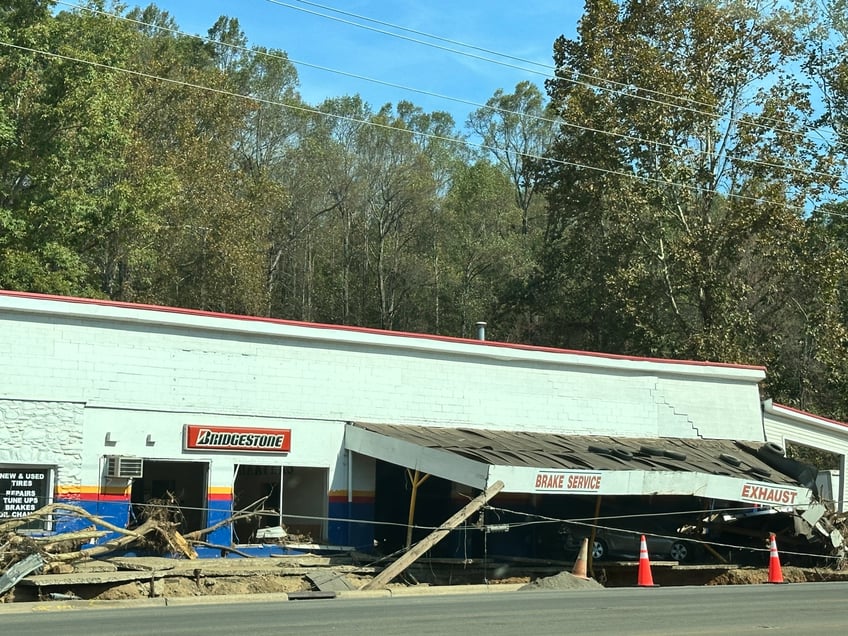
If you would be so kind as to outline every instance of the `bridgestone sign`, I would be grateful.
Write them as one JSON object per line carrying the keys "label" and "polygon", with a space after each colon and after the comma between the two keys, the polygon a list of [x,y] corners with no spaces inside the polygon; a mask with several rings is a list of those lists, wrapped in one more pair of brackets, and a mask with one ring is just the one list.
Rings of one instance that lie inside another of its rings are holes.
{"label": "bridgestone sign", "polygon": [[222,452],[235,451],[260,452],[291,452],[291,429],[251,428],[187,424],[184,430],[184,449]]}

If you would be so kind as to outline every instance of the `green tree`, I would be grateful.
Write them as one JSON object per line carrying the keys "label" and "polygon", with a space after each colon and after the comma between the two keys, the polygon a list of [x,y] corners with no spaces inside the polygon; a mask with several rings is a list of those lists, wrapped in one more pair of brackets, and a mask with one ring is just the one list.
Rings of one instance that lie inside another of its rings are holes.
{"label": "green tree", "polygon": [[[487,322],[500,315],[499,301],[504,288],[527,275],[533,265],[522,230],[522,210],[515,204],[514,187],[501,168],[482,160],[472,165],[459,167],[452,180],[452,185],[443,205],[438,254],[441,275],[440,304],[443,308],[440,326],[443,333],[464,337],[472,337],[475,322],[482,320]],[[509,333],[509,328],[495,322],[492,326],[491,334]]]}
{"label": "green tree", "polygon": [[366,234],[365,272],[375,293],[372,306],[378,310],[371,323],[386,329],[399,328],[399,318],[414,291],[430,283],[427,269],[420,256],[429,247],[420,240],[428,233],[425,227],[432,219],[431,211],[438,190],[430,164],[411,133],[416,131],[404,117],[403,103],[395,114],[390,104],[385,106],[369,120],[371,124],[360,129],[358,154],[365,177],[364,210],[364,230]]}
{"label": "green tree", "polygon": [[[0,227],[4,227],[3,254],[0,264],[0,284],[9,287],[62,294],[97,295],[109,293],[103,265],[101,239],[129,231],[134,222],[120,183],[134,144],[127,123],[132,121],[132,86],[127,76],[111,68],[121,65],[135,45],[132,30],[85,12],[51,14],[48,3],[14,3],[0,14],[3,41],[30,49],[8,48],[0,63],[5,90],[0,103],[0,136],[3,147]],[[44,53],[55,50],[61,57]]]}
{"label": "green tree", "polygon": [[487,102],[486,106],[475,111],[468,117],[467,126],[480,137],[489,152],[508,175],[514,187],[516,204],[522,213],[521,228],[524,234],[530,233],[531,224],[540,228],[544,220],[544,211],[539,209],[537,194],[537,183],[538,179],[537,158],[544,157],[553,139],[555,127],[553,113],[548,110],[542,93],[536,85],[528,81],[522,81],[516,85],[514,93],[506,94],[499,88]]}
{"label": "green tree", "polygon": [[781,342],[779,358],[770,365],[769,388],[777,401],[842,420],[848,418],[848,339],[848,238],[846,192],[848,173],[845,168],[848,143],[848,68],[845,61],[848,38],[848,7],[843,0],[801,2],[808,20],[802,31],[806,47],[806,60],[803,68],[810,76],[818,109],[817,132],[828,143],[821,153],[821,161],[833,167],[838,179],[826,203],[818,205],[805,220],[807,228],[806,241],[794,264],[798,271],[792,282],[783,291],[796,307],[794,312],[785,312],[781,319]]}
{"label": "green tree", "polygon": [[830,167],[809,127],[814,118],[807,89],[795,77],[801,51],[798,16],[773,3],[730,1],[693,4],[676,0],[627,1],[589,0],[576,40],[558,39],[553,50],[558,75],[547,84],[553,107],[562,123],[545,176],[550,210],[541,274],[530,288],[548,342],[618,352],[736,362],[767,363],[778,355],[767,318],[792,303],[777,292],[797,267],[797,256],[805,245],[803,207],[833,183]]}
{"label": "green tree", "polygon": [[271,263],[272,310],[274,314],[300,319],[345,324],[365,324],[361,311],[360,268],[362,247],[363,182],[359,177],[360,164],[357,152],[357,142],[362,124],[372,113],[358,96],[330,99],[318,107],[319,112],[306,115],[299,144],[290,148],[285,155],[282,180],[289,195],[281,204],[274,228],[274,239]]}

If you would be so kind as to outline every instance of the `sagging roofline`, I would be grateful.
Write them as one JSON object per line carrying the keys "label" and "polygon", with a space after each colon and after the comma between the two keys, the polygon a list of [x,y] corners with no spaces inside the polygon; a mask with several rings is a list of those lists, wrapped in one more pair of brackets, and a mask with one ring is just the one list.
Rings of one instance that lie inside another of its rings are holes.
{"label": "sagging roofline", "polygon": [[725,440],[664,438],[660,440],[479,430],[471,429],[348,422],[345,428],[345,448],[350,451],[483,490],[497,480],[504,483],[503,492],[531,494],[649,495],[689,495],[766,505],[806,506],[814,500],[814,493],[780,464],[775,464],[757,449],[768,444]]}

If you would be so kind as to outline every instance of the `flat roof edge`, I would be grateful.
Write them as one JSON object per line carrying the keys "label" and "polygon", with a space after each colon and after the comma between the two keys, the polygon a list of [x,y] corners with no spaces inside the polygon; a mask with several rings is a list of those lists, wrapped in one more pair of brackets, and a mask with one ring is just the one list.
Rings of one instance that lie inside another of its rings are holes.
{"label": "flat roof edge", "polygon": [[478,340],[428,334],[396,332],[351,326],[303,322],[263,317],[228,314],[183,308],[0,290],[0,309],[36,314],[58,314],[75,318],[198,329],[350,344],[416,350],[510,361],[541,362],[555,365],[592,367],[636,372],[694,376],[757,383],[765,378],[765,367],[721,363],[636,357],[602,353],[578,351],[512,343]]}
{"label": "flat roof edge", "polygon": [[833,419],[821,416],[785,405],[776,403],[769,399],[762,402],[764,412],[774,415],[785,417],[817,426],[828,427],[837,427],[840,429],[848,429],[848,423]]}

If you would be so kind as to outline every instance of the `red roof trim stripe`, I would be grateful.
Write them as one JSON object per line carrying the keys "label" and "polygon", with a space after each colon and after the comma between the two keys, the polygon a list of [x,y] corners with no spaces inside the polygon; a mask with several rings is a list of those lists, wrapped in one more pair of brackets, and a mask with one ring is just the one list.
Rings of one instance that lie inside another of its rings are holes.
{"label": "red roof trim stripe", "polygon": [[806,416],[820,421],[844,427],[848,427],[848,423],[817,415],[806,411],[773,402],[774,407],[792,412],[797,414]]}
{"label": "red roof trim stripe", "polygon": [[714,367],[766,371],[764,366],[685,360],[654,358],[554,348],[550,347],[492,341],[428,334],[385,330],[345,325],[337,325],[252,316],[166,306],[46,294],[8,290],[0,290],[0,296],[5,296],[119,308],[143,310],[183,315],[302,327],[317,329],[335,330],[358,333],[430,340],[439,342],[469,344],[487,347],[560,354],[566,354],[603,359],[670,364],[689,366]]}

